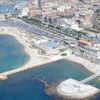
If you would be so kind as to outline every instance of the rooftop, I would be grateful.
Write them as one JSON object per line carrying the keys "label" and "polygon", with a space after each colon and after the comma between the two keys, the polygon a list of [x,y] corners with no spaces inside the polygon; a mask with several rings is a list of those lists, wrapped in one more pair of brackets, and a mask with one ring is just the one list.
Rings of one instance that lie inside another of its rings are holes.
{"label": "rooftop", "polygon": [[80,38],[79,43],[87,44],[85,45],[90,45],[94,44],[94,41],[93,40],[85,39],[81,39]]}

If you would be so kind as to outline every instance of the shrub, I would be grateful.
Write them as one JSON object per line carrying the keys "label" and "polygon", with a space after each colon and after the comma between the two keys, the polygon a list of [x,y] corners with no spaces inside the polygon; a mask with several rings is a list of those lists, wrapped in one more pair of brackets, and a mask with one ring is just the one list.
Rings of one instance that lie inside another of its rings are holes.
{"label": "shrub", "polygon": [[67,56],[67,54],[66,53],[62,53],[61,56]]}

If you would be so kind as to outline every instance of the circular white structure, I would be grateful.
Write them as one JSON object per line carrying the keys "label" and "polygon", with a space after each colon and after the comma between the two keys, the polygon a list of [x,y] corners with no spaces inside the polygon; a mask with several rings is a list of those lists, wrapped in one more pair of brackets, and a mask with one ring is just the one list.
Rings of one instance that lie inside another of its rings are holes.
{"label": "circular white structure", "polygon": [[60,95],[73,98],[75,99],[80,98],[81,99],[92,96],[99,92],[100,92],[100,90],[90,85],[84,84],[82,84],[78,81],[73,79],[69,79],[67,80],[66,80],[62,82],[61,82],[59,86],[57,86],[57,93]]}

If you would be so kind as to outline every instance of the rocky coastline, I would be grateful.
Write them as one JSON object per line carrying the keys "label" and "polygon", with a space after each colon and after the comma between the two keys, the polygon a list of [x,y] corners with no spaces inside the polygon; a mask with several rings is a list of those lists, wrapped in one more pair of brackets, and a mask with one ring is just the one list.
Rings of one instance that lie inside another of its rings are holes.
{"label": "rocky coastline", "polygon": [[93,100],[98,97],[99,94],[100,96],[100,92],[96,93],[93,95],[89,96],[85,98],[74,98],[70,96],[66,96],[62,95],[61,94],[57,92],[57,86],[62,82],[58,82],[56,83],[55,83],[46,87],[45,89],[45,93],[50,96],[52,96],[57,100]]}

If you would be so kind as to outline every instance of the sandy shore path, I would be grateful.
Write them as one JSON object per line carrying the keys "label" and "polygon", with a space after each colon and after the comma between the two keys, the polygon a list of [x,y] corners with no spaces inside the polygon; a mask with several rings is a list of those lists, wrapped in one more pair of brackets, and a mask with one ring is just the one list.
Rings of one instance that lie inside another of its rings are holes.
{"label": "sandy shore path", "polygon": [[[98,73],[99,72],[100,74],[100,65],[99,64],[91,63],[92,62],[84,58],[81,58],[81,57],[70,54],[66,57],[65,58],[65,59],[78,63],[82,65],[91,72],[94,73]],[[69,50],[68,50],[67,53],[71,51]]]}
{"label": "sandy shore path", "polygon": [[31,68],[45,64],[55,61],[61,59],[61,56],[57,55],[59,56],[47,56],[49,57],[39,55],[38,52],[38,50],[30,48],[29,45],[30,47],[30,43],[28,43],[26,42],[27,38],[25,36],[26,33],[19,30],[15,28],[10,29],[12,28],[1,28],[0,33],[1,34],[6,34],[14,36],[20,43],[24,45],[24,49],[25,51],[30,57],[29,61],[24,65],[22,66],[18,66],[20,67],[9,71],[8,71],[1,73],[0,74],[0,78],[3,79],[7,78],[7,76],[18,72],[26,70],[30,68]]}

